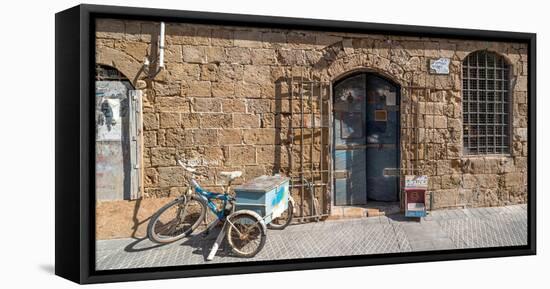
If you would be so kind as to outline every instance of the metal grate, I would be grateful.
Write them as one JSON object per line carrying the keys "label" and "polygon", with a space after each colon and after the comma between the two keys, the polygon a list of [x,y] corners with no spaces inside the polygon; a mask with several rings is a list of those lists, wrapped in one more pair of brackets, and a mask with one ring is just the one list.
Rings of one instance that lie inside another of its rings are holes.
{"label": "metal grate", "polygon": [[96,81],[129,81],[123,74],[116,69],[108,66],[98,64],[97,66],[96,64]]}
{"label": "metal grate", "polygon": [[303,76],[280,79],[276,84],[277,88],[280,93],[281,97],[276,100],[276,106],[280,112],[278,116],[278,121],[282,135],[286,134],[286,139],[281,139],[281,149],[287,149],[286,158],[281,151],[280,161],[287,160],[288,167],[281,166],[281,172],[286,173],[290,180],[291,193],[296,201],[297,209],[293,219],[298,222],[304,222],[308,220],[313,220],[317,221],[324,217],[328,216],[330,200],[332,163],[330,157],[330,128],[332,107],[330,82],[309,79]]}
{"label": "metal grate", "polygon": [[477,51],[470,54],[463,62],[463,137],[465,154],[500,154],[509,152],[509,119],[510,112],[509,81],[509,66],[502,56],[486,51]]}

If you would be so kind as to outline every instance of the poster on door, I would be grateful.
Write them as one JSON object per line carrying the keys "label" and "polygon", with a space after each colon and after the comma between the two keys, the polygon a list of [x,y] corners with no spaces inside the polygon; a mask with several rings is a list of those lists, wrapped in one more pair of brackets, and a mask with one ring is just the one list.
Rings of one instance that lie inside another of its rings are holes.
{"label": "poster on door", "polygon": [[122,118],[125,114],[124,104],[127,104],[127,97],[128,89],[124,84],[118,81],[97,81],[96,84],[96,136],[96,141],[121,141],[122,135]]}

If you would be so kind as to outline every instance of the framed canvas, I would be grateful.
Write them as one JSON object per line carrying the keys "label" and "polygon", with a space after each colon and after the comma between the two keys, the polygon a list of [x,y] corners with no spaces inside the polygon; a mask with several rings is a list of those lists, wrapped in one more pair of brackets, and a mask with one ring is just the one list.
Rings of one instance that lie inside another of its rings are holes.
{"label": "framed canvas", "polygon": [[56,274],[78,283],[91,283],[449,260],[536,254],[535,120],[536,88],[536,36],[532,33],[507,32],[214,13],[109,6],[81,5],[56,13]]}

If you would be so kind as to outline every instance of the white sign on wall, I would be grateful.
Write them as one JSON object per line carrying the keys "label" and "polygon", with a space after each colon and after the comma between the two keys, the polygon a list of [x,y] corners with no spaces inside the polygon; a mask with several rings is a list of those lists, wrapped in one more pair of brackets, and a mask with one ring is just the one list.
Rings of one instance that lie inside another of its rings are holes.
{"label": "white sign on wall", "polygon": [[418,175],[420,176],[412,175],[406,175],[405,178],[405,189],[427,189],[428,187],[428,176],[424,175]]}
{"label": "white sign on wall", "polygon": [[430,59],[430,73],[433,74],[449,74],[449,70],[450,60],[449,58],[441,58],[437,59]]}

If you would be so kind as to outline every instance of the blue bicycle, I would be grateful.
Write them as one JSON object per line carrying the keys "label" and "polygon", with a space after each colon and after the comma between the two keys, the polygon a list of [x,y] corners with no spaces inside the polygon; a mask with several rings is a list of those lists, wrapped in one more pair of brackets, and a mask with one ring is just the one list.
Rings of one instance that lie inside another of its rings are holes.
{"label": "blue bicycle", "polygon": [[254,257],[263,247],[266,240],[266,225],[262,217],[252,210],[241,210],[235,211],[235,198],[229,194],[231,183],[243,173],[239,171],[221,172],[220,176],[228,180],[223,193],[210,192],[203,189],[196,180],[196,176],[205,174],[199,172],[193,167],[185,164],[178,158],[177,163],[188,173],[186,177],[190,185],[186,193],[165,205],[152,216],[148,226],[147,232],[149,239],[157,243],[167,243],[175,241],[189,235],[200,226],[207,217],[207,207],[215,216],[215,220],[206,226],[203,231],[203,235],[208,235],[212,228],[222,222],[223,226],[206,260],[212,260],[224,238],[227,238],[227,243],[235,255],[242,257]]}

